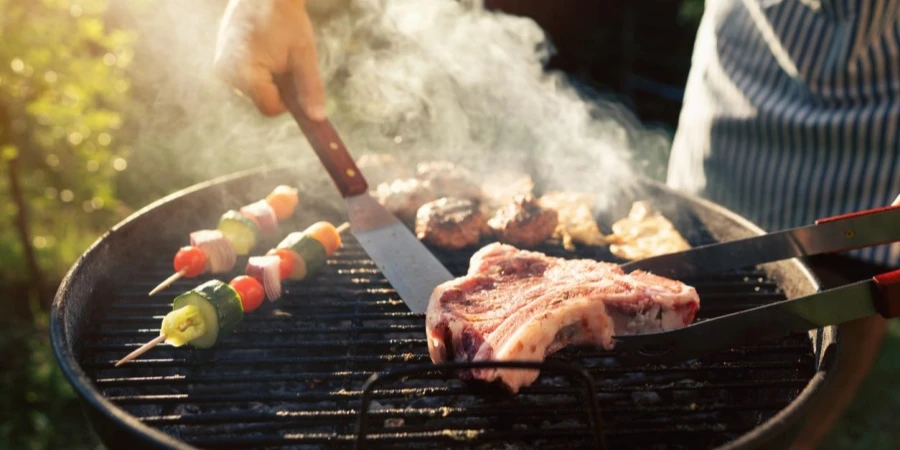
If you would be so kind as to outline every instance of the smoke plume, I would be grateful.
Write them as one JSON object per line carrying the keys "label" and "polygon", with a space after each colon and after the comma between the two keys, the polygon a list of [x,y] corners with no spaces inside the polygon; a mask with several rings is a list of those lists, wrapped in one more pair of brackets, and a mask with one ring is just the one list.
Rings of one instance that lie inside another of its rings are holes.
{"label": "smoke plume", "polygon": [[[356,158],[366,152],[389,152],[409,160],[446,159],[464,163],[467,167],[486,175],[497,169],[527,171],[537,175],[541,188],[578,190],[599,194],[599,207],[635,185],[633,157],[640,147],[669,145],[664,139],[643,130],[624,108],[570,83],[564,75],[543,70],[553,50],[547,36],[532,19],[483,10],[478,6],[452,0],[347,0],[308,2],[316,28],[321,70],[326,83],[329,116]],[[134,59],[143,66],[135,83],[152,87],[152,96],[146,99],[137,151],[143,167],[176,167],[189,178],[206,178],[260,165],[297,161],[311,170],[322,170],[296,125],[287,114],[275,119],[265,118],[214,75],[212,66],[218,22],[224,9],[224,1],[157,2],[154,12],[139,19],[144,45]]]}

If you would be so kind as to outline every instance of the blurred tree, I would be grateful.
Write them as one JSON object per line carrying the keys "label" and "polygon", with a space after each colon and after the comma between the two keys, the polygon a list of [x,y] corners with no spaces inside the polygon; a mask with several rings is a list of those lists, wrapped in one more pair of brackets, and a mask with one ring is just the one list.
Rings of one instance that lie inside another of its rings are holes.
{"label": "blurred tree", "polygon": [[114,189],[115,176],[127,168],[127,147],[119,142],[124,120],[121,113],[127,101],[130,84],[126,71],[132,56],[133,33],[112,27],[106,15],[108,8],[107,0],[0,0],[0,160],[6,172],[0,182],[0,196],[14,199],[0,206],[0,282],[7,285],[28,282],[33,289],[31,299],[40,296],[42,280],[58,280],[65,270],[102,230],[109,227],[120,215]]}
{"label": "blurred tree", "polygon": [[705,0],[682,0],[680,7],[680,19],[690,24],[695,27],[701,20],[704,9]]}

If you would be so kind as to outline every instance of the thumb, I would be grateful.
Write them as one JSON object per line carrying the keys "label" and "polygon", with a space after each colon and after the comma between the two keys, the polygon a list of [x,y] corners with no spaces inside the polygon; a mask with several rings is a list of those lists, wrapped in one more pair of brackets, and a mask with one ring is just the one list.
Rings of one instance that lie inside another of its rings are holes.
{"label": "thumb", "polygon": [[308,31],[301,34],[299,42],[294,46],[290,56],[289,67],[291,71],[292,78],[298,97],[299,104],[303,107],[308,117],[316,122],[326,119],[324,88],[318,68],[317,55],[314,38],[311,31],[311,25],[302,28]]}

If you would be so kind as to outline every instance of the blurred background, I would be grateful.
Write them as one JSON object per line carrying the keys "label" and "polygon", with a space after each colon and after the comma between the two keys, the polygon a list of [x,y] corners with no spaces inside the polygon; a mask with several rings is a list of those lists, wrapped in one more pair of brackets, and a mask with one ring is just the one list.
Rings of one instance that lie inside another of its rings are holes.
{"label": "blurred background", "polygon": [[[266,123],[211,74],[217,16],[225,6],[222,0],[190,0],[195,7],[184,9],[182,0],[0,0],[0,227],[0,295],[4,306],[0,326],[0,446],[6,449],[101,448],[84,419],[78,401],[58,369],[48,341],[48,310],[62,277],[79,256],[109,228],[152,201],[201,181],[258,165],[271,149],[258,147],[261,140],[277,142],[283,130]],[[487,2],[487,7],[534,18],[550,37],[555,50],[547,65],[566,73],[571,82],[622,106],[665,144],[676,126],[695,33],[703,8],[703,0],[534,1],[498,0]],[[821,448],[897,448],[888,422],[900,412],[900,391],[892,383],[900,373],[900,328],[892,322],[887,344],[866,385]],[[666,145],[659,145],[641,156],[642,175],[662,180],[667,156]],[[253,138],[235,139],[235,126]]]}

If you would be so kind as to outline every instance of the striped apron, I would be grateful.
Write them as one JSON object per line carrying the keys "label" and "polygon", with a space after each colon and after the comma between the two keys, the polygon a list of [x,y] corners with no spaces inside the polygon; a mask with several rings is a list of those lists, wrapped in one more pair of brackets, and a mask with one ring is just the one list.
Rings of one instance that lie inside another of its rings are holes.
{"label": "striped apron", "polygon": [[[771,231],[812,223],[818,218],[890,204],[900,192],[900,0],[709,0],[698,33],[679,126],[674,139],[667,181],[671,187],[693,193],[723,205]],[[900,267],[900,244],[853,251],[848,255],[873,263]]]}

